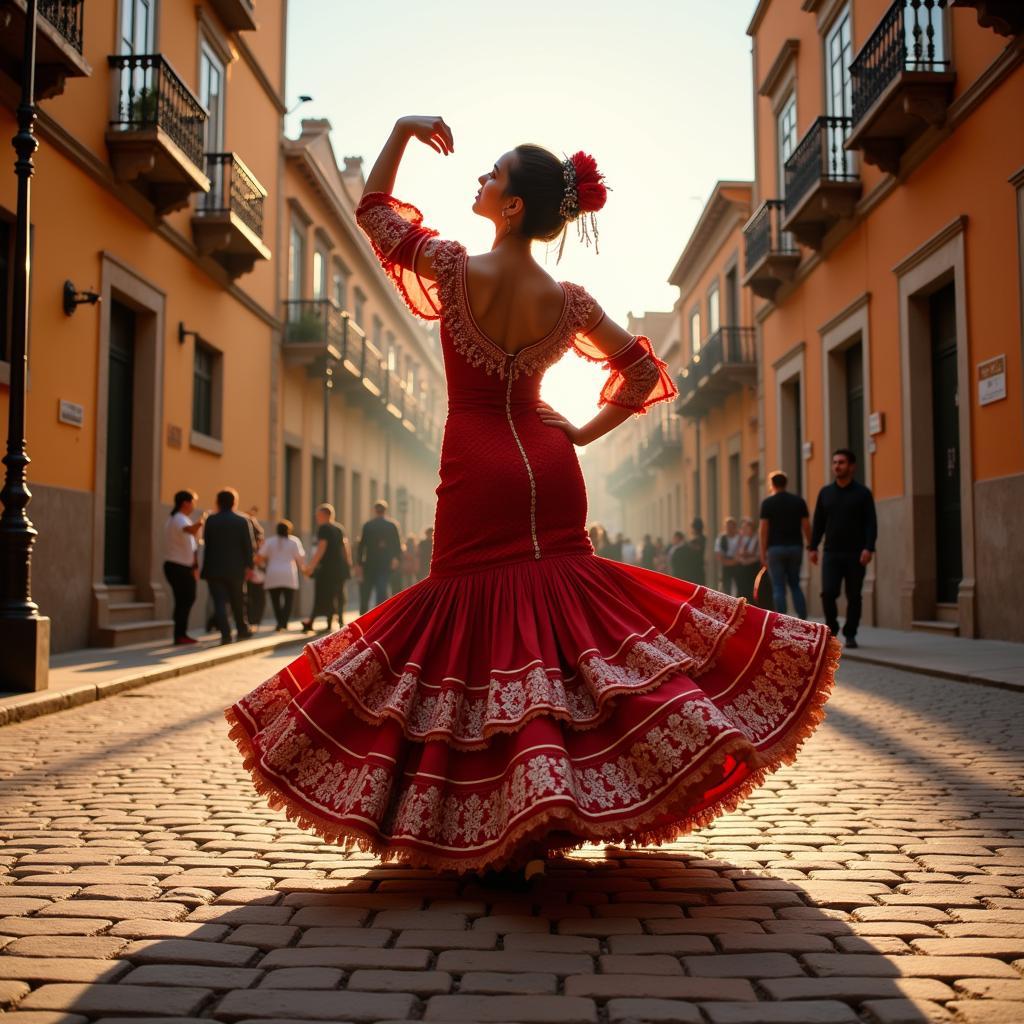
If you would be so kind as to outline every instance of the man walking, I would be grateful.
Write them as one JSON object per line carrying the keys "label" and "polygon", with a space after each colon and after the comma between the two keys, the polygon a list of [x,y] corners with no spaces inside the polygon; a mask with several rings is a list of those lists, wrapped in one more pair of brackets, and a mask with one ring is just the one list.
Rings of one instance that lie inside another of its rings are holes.
{"label": "man walking", "polygon": [[360,587],[360,614],[365,614],[369,610],[371,590],[373,593],[375,606],[390,597],[390,574],[399,567],[402,550],[400,535],[396,523],[387,517],[388,505],[385,500],[374,502],[374,517],[363,525],[357,548],[357,564],[361,570]]}
{"label": "man walking", "polygon": [[792,596],[795,615],[804,620],[807,615],[806,600],[800,584],[800,575],[804,545],[810,545],[811,534],[808,509],[804,498],[787,492],[788,478],[784,472],[776,470],[769,477],[770,495],[761,502],[759,533],[762,564],[766,566],[771,580],[774,607],[777,612],[787,613],[787,585]]}
{"label": "man walking", "polygon": [[834,636],[839,632],[837,602],[841,588],[845,585],[847,613],[843,631],[848,649],[858,647],[856,636],[861,614],[861,592],[866,568],[873,556],[877,537],[877,521],[872,492],[853,478],[857,457],[849,449],[839,448],[832,455],[833,483],[822,488],[818,495],[813,521],[811,538],[808,548],[812,564],[818,564],[818,547],[824,537],[821,595],[826,622]]}
{"label": "man walking", "polygon": [[230,605],[238,640],[245,639],[252,635],[246,616],[244,586],[247,573],[254,566],[254,541],[250,519],[233,511],[239,495],[232,489],[224,489],[216,495],[217,512],[207,517],[204,526],[205,552],[201,576],[207,581],[214,604],[216,625],[220,632],[222,644],[231,643],[232,637],[226,608]]}

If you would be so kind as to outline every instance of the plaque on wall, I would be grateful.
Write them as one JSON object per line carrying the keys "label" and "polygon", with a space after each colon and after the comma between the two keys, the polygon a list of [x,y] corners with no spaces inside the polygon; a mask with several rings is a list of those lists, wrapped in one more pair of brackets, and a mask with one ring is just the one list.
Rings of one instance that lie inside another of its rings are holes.
{"label": "plaque on wall", "polygon": [[1006,360],[1003,354],[977,364],[978,384],[978,403],[982,406],[1007,398],[1006,383]]}
{"label": "plaque on wall", "polygon": [[58,421],[79,428],[83,427],[84,419],[84,407],[80,404],[61,399],[59,402]]}
{"label": "plaque on wall", "polygon": [[180,426],[172,424],[167,424],[167,445],[172,448],[181,449],[183,440],[183,432]]}

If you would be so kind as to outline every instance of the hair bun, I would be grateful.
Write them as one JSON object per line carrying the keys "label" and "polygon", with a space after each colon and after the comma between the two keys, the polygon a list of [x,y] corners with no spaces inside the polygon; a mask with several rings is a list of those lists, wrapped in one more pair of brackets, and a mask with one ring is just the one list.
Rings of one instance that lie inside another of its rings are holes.
{"label": "hair bun", "polygon": [[604,175],[599,171],[594,157],[582,151],[578,151],[570,157],[575,171],[575,183],[578,208],[581,213],[593,213],[602,209],[607,199],[607,189],[604,183]]}

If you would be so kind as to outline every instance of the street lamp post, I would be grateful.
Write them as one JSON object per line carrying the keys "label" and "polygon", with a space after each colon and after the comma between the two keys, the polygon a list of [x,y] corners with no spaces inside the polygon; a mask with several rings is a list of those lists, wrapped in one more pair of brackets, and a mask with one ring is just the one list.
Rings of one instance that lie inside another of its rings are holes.
{"label": "street lamp post", "polygon": [[27,485],[26,470],[29,463],[25,435],[27,378],[28,303],[31,274],[29,243],[30,231],[30,180],[34,171],[33,156],[38,144],[34,133],[35,115],[34,96],[37,0],[27,0],[26,5],[20,100],[17,110],[18,131],[12,141],[16,154],[17,195],[13,279],[8,427],[4,485],[0,493],[3,510],[0,516],[0,690],[26,692],[47,688],[50,639],[50,619],[41,615],[31,596],[31,553],[37,534],[26,512],[32,495]]}
{"label": "street lamp post", "polygon": [[325,351],[325,356],[323,398],[323,485],[321,501],[325,504],[329,499],[330,448],[329,444],[330,438],[330,399],[334,386],[334,368],[342,355],[334,345],[328,344]]}

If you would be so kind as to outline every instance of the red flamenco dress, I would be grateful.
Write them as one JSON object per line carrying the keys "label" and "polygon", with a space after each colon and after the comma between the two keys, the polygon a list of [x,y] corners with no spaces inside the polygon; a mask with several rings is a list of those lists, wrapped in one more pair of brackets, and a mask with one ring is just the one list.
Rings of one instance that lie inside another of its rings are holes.
{"label": "red flamenco dress", "polygon": [[[608,359],[584,337],[601,313],[581,286],[565,283],[562,318],[548,336],[510,356],[475,323],[466,288],[466,249],[423,227],[417,209],[380,193],[364,196],[356,218],[414,314],[439,321],[450,400],[440,459],[433,555],[429,576],[334,633],[309,643],[297,659],[224,712],[257,790],[300,825],[328,840],[420,866],[463,871],[519,864],[540,845],[552,852],[594,841],[650,843],[675,837],[728,811],[794,753],[823,717],[840,650],[825,626],[762,610],[702,586],[596,556],[586,531],[587,494],[574,446],[562,430],[545,425],[536,413],[543,372],[571,348],[611,370],[600,399],[639,411],[675,395],[675,385],[643,336]],[[412,269],[424,245],[437,281],[426,282]]]}

